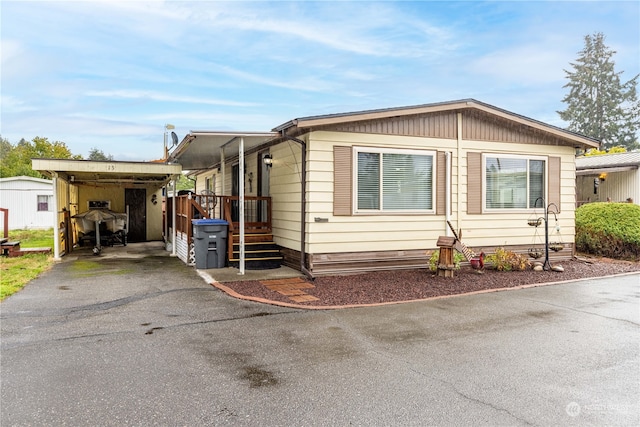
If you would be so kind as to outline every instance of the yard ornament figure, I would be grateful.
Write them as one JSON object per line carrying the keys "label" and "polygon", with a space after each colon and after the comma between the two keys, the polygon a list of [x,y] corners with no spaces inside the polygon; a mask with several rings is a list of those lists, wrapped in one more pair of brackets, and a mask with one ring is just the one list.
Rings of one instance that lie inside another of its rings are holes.
{"label": "yard ornament figure", "polygon": [[448,224],[455,238],[454,248],[463,254],[470,263],[471,267],[476,270],[482,270],[484,267],[484,261],[485,253],[483,252],[477,255],[463,243],[460,241],[461,235],[461,231],[457,233],[450,222],[451,221],[447,221]]}

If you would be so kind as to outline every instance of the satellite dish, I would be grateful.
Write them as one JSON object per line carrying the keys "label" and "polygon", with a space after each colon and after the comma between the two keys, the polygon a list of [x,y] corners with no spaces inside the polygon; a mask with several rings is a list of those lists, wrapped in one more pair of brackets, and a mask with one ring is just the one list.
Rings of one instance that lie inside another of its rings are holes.
{"label": "satellite dish", "polygon": [[176,133],[172,131],[171,133],[172,141],[172,146],[176,146],[178,143],[178,137]]}

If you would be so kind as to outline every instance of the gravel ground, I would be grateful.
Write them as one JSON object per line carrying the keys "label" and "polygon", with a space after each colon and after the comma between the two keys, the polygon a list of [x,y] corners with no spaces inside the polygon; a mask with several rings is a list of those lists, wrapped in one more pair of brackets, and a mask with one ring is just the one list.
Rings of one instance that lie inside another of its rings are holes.
{"label": "gravel ground", "polygon": [[[488,269],[480,273],[468,267],[464,267],[457,271],[454,278],[439,277],[427,269],[384,271],[352,275],[319,277],[312,281],[307,281],[315,287],[302,290],[307,294],[314,296],[319,300],[297,304],[304,306],[338,306],[383,303],[412,300],[492,289],[515,287],[525,285],[563,281],[585,278],[600,277],[631,272],[640,272],[640,263],[599,258],[593,259],[578,258],[557,263],[564,268],[564,272],[546,271],[537,272],[532,270],[504,272]],[[242,295],[263,298],[274,301],[289,303],[293,302],[289,297],[268,289],[258,281],[226,282],[223,284]]]}

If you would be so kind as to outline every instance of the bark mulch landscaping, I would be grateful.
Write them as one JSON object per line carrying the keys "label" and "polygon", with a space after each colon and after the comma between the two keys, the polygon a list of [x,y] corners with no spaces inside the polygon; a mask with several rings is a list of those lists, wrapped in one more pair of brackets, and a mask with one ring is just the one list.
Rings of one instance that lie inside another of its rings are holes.
{"label": "bark mulch landscaping", "polygon": [[464,266],[456,272],[454,278],[439,277],[427,269],[384,271],[350,275],[317,277],[315,280],[297,279],[290,283],[281,283],[254,281],[226,282],[222,284],[242,296],[259,298],[282,303],[313,307],[347,306],[399,302],[488,290],[598,277],[634,272],[640,272],[640,262],[621,261],[602,258],[577,258],[556,263],[564,268],[564,272],[527,270],[504,272],[488,269],[481,273]]}

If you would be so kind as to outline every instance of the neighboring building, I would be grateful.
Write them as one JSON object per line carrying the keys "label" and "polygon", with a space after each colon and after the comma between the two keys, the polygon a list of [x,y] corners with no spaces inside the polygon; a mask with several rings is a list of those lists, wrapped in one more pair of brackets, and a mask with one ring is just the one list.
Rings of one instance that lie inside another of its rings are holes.
{"label": "neighboring building", "polygon": [[[169,160],[179,163],[196,179],[196,194],[211,192],[221,196],[270,197],[270,207],[257,209],[253,221],[269,218],[273,239],[280,247],[286,264],[315,275],[428,266],[428,251],[435,250],[438,236],[449,234],[447,221],[462,232],[462,241],[469,247],[489,253],[499,246],[526,253],[535,237],[534,229],[526,224],[529,217],[543,215],[542,200],[558,209],[557,217],[566,249],[560,256],[571,256],[574,241],[575,185],[575,150],[599,147],[598,141],[472,99],[434,104],[298,118],[275,128],[269,133],[193,131],[170,153]],[[226,215],[235,216],[231,204]]]}
{"label": "neighboring building", "polygon": [[576,158],[576,189],[578,206],[585,203],[600,201],[629,202],[640,204],[640,152],[608,154],[591,156],[584,156]]}
{"label": "neighboring building", "polygon": [[[0,178],[0,207],[8,210],[8,226],[10,230],[21,229],[47,229],[53,227],[55,206],[53,206],[53,184],[51,180],[37,178],[26,176],[15,176],[17,177]],[[0,225],[4,222],[0,220]]]}

